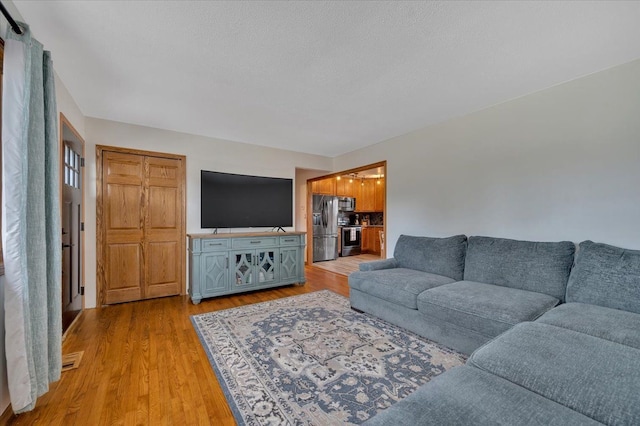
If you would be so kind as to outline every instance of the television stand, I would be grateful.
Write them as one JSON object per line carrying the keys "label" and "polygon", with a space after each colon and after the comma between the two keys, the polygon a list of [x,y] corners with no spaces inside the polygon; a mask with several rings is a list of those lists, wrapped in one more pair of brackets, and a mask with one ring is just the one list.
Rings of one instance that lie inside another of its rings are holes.
{"label": "television stand", "polygon": [[193,304],[198,304],[204,298],[226,295],[298,283],[305,284],[304,253],[306,242],[306,232],[256,232],[255,233],[189,234],[189,294]]}
{"label": "television stand", "polygon": [[[283,227],[280,226],[272,228],[272,232],[282,232],[286,232]],[[275,231],[274,230],[275,228]]]}

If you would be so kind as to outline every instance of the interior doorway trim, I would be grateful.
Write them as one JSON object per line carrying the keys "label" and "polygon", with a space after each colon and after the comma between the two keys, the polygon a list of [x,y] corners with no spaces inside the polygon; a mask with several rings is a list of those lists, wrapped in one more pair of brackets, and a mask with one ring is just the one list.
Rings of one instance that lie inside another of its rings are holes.
{"label": "interior doorway trim", "polygon": [[180,251],[184,257],[181,263],[181,271],[179,271],[181,295],[186,294],[186,212],[186,156],[182,155],[127,148],[101,145],[96,145],[96,167],[97,171],[96,182],[97,188],[96,205],[96,273],[96,298],[97,306],[105,305],[105,280],[104,247],[105,235],[103,219],[103,167],[102,163],[104,152],[110,152],[179,160],[182,162],[183,174],[181,187],[183,212],[180,225],[182,238],[180,240]]}
{"label": "interior doorway trim", "polygon": [[356,173],[375,168],[381,168],[385,178],[384,195],[384,204],[383,208],[385,215],[383,230],[385,236],[384,251],[386,253],[387,218],[387,197],[388,185],[386,184],[387,180],[387,161],[383,160],[378,162],[362,166],[312,178],[307,180],[307,198],[306,202],[307,210],[307,244],[306,248],[307,254],[307,264],[313,264],[313,230],[312,215],[313,205],[312,182],[330,178]]}
{"label": "interior doorway trim", "polygon": [[[84,159],[85,155],[85,140],[62,112],[59,112],[59,147],[60,181],[59,195],[61,211],[62,212],[64,177],[64,148],[65,144],[64,135],[65,126],[73,134],[81,146],[80,156]],[[85,289],[85,259],[86,255],[85,242],[85,232],[81,230],[79,237],[81,248],[81,254],[79,279],[81,288]],[[85,221],[85,168],[81,165],[80,170],[81,194],[80,221],[83,225]],[[81,295],[82,307],[81,311],[74,319],[67,329],[63,336],[63,340],[71,329],[73,328],[84,311],[85,307],[85,297],[84,292]]]}

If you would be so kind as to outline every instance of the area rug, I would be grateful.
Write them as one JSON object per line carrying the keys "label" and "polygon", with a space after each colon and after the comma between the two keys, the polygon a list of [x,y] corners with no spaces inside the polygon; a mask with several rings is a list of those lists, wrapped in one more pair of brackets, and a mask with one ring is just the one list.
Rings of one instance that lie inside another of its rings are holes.
{"label": "area rug", "polygon": [[416,388],[450,368],[464,363],[465,356],[371,316],[352,311],[348,299],[330,291],[325,290],[261,303],[192,316],[192,322],[224,391],[237,423],[241,425],[314,425],[359,424],[412,393]]}

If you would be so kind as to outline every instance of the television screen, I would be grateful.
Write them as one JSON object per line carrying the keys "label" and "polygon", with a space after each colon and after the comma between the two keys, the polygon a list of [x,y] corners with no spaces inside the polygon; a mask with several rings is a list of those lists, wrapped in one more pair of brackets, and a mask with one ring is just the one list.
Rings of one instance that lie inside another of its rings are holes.
{"label": "television screen", "polygon": [[292,226],[293,192],[293,179],[250,176],[201,170],[201,228],[281,227]]}

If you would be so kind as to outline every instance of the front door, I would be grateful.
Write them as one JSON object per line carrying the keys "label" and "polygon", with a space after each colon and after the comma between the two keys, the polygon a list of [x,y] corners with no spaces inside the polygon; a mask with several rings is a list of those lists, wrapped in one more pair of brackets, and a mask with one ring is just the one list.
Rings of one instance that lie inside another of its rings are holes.
{"label": "front door", "polygon": [[82,225],[83,218],[82,209],[83,176],[82,167],[84,146],[82,141],[66,120],[61,119],[62,129],[62,203],[61,207],[62,243],[62,318],[63,332],[65,332],[82,309],[83,266]]}

